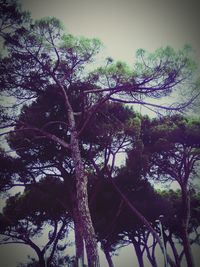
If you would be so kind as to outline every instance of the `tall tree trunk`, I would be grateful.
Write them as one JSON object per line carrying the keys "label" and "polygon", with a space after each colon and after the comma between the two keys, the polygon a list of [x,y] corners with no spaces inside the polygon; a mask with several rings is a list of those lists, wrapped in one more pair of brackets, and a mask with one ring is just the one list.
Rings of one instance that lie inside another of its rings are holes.
{"label": "tall tree trunk", "polygon": [[104,252],[107,262],[108,262],[108,266],[110,267],[114,267],[114,262],[113,264],[112,258],[108,249],[104,248]]}
{"label": "tall tree trunk", "polygon": [[84,266],[84,243],[83,239],[81,222],[78,209],[77,202],[77,197],[75,185],[74,181],[72,181],[71,176],[69,176],[67,171],[62,166],[59,166],[59,170],[64,178],[65,184],[69,190],[68,193],[70,195],[70,199],[72,207],[72,215],[74,223],[75,244],[76,254],[76,258],[75,262],[76,266],[80,266],[80,267]]}
{"label": "tall tree trunk", "polygon": [[71,152],[73,164],[74,164],[76,180],[76,191],[78,214],[80,220],[81,228],[82,235],[85,242],[87,257],[88,263],[88,267],[99,267],[99,260],[97,246],[97,241],[94,229],[91,218],[88,201],[87,182],[87,177],[84,171],[84,167],[81,156],[79,145],[79,139],[76,127],[76,124],[73,110],[66,92],[64,87],[61,81],[60,83],[53,74],[54,81],[58,84],[64,99],[64,103],[65,107],[68,117],[69,128],[71,136],[70,143]]}
{"label": "tall tree trunk", "polygon": [[81,267],[85,266],[84,265],[84,245],[82,233],[81,222],[79,218],[78,207],[77,209],[77,204],[75,201],[73,204],[73,212],[74,226],[75,238],[76,256],[76,266]]}
{"label": "tall tree trunk", "polygon": [[187,185],[183,185],[181,188],[182,198],[182,208],[181,229],[181,233],[183,244],[184,252],[187,264],[188,267],[193,267],[194,265],[191,249],[189,239],[188,229],[189,225],[190,213],[190,194],[187,188]]}
{"label": "tall tree trunk", "polygon": [[74,163],[76,178],[76,186],[77,198],[78,214],[80,219],[83,237],[85,241],[87,256],[88,263],[88,267],[99,267],[99,261],[97,247],[97,242],[95,233],[90,214],[88,202],[87,183],[87,176],[85,175],[84,168],[81,157],[80,152],[78,139],[76,130],[72,128],[71,135],[71,142],[72,158]]}

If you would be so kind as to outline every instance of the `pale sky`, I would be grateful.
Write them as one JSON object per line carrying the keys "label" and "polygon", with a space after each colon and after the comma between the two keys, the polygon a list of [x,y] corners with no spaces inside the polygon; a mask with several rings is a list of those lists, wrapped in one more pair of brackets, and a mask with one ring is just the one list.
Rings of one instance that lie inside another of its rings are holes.
{"label": "pale sky", "polygon": [[82,35],[88,37],[97,37],[102,41],[106,48],[106,52],[112,57],[125,61],[132,64],[135,53],[137,49],[142,48],[152,51],[159,47],[169,45],[177,49],[186,44],[191,44],[196,52],[196,57],[200,63],[200,33],[199,28],[200,24],[199,7],[198,0],[106,0],[25,0],[21,0],[23,8],[30,10],[34,19],[38,19],[45,16],[55,16],[61,20],[69,33],[76,35]]}
{"label": "pale sky", "polygon": [[[103,43],[105,47],[105,53],[115,59],[124,61],[130,64],[134,64],[134,56],[137,49],[142,48],[152,51],[159,47],[169,45],[176,49],[182,48],[185,44],[190,44],[196,52],[195,57],[200,64],[200,32],[199,28],[200,24],[199,6],[198,1],[190,0],[120,0],[26,0],[21,0],[22,6],[25,10],[31,11],[33,19],[37,19],[48,16],[53,16],[59,18],[63,23],[68,33],[78,36],[93,37],[99,38]],[[13,246],[11,250],[5,250],[8,252],[3,252],[5,248],[0,252],[4,253],[5,263],[1,261],[2,267],[16,267],[13,257],[16,254],[21,255],[21,260],[27,253],[27,249],[16,250]],[[123,252],[122,256],[115,259],[115,267],[133,267],[135,260],[131,249],[127,252]],[[102,264],[106,264],[104,260]],[[107,267],[103,265],[100,267]]]}

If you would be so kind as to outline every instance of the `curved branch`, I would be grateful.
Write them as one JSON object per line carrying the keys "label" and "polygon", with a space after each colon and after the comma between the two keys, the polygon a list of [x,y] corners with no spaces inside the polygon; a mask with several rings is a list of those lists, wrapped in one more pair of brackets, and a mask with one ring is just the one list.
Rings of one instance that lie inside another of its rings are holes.
{"label": "curved branch", "polygon": [[42,138],[44,137],[49,139],[59,144],[63,147],[69,149],[70,149],[70,145],[67,143],[62,139],[53,134],[50,133],[36,127],[28,125],[28,124],[21,122],[20,122],[21,124],[25,126],[26,127],[23,127],[18,130],[14,130],[16,131],[20,131],[19,130],[23,131],[29,131],[31,130],[41,134],[43,135],[38,138]]}
{"label": "curved branch", "polygon": [[179,105],[176,107],[171,106],[173,105],[169,106],[165,106],[151,103],[145,102],[141,100],[135,99],[134,101],[130,100],[129,102],[129,100],[125,100],[117,98],[112,97],[109,99],[115,102],[118,102],[126,104],[137,104],[149,106],[161,109],[172,111],[179,111],[189,106],[200,94],[200,93],[199,93],[187,102],[186,102],[181,105]]}

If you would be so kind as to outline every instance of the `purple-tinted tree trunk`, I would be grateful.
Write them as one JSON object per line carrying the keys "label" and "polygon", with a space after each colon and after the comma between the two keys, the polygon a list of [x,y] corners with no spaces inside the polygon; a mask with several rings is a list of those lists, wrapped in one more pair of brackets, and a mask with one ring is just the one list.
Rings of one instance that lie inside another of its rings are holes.
{"label": "purple-tinted tree trunk", "polygon": [[187,188],[187,185],[183,185],[181,188],[182,198],[182,209],[181,234],[182,239],[183,243],[184,252],[187,264],[188,267],[192,267],[194,266],[192,254],[189,240],[189,236],[188,232],[190,213],[190,194]]}

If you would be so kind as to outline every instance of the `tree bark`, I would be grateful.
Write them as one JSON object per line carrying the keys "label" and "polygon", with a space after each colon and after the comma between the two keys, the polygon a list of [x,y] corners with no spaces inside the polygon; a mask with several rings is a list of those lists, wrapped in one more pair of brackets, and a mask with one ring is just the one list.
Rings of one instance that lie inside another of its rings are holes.
{"label": "tree bark", "polygon": [[75,184],[73,180],[71,175],[68,175],[68,172],[61,166],[58,168],[61,173],[63,177],[65,182],[65,187],[66,185],[69,191],[68,190],[68,195],[69,193],[72,209],[72,215],[74,223],[75,244],[75,250],[76,248],[75,257],[75,265],[80,267],[84,266],[84,243],[83,239],[81,223],[79,214],[78,210],[76,192]]}
{"label": "tree bark", "polygon": [[85,241],[87,256],[88,263],[88,267],[98,267],[99,265],[98,253],[97,248],[97,242],[95,232],[93,226],[89,209],[88,201],[87,184],[87,177],[85,174],[83,165],[80,153],[79,145],[77,135],[77,133],[74,129],[72,133],[71,131],[71,142],[72,158],[74,163],[76,178],[76,183],[77,201],[78,211],[82,228],[83,237]]}
{"label": "tree bark", "polygon": [[84,265],[84,245],[82,233],[81,224],[79,217],[79,215],[77,207],[77,203],[74,202],[73,205],[73,212],[74,226],[75,238],[76,256],[76,266],[81,267],[85,266]]}
{"label": "tree bark", "polygon": [[183,244],[184,252],[187,264],[188,267],[193,267],[194,265],[191,249],[189,239],[188,229],[189,225],[190,211],[190,194],[187,188],[187,185],[183,185],[181,188],[182,198],[182,208],[181,229],[181,233]]}
{"label": "tree bark", "polygon": [[85,242],[86,250],[87,255],[88,267],[99,267],[99,260],[97,246],[97,241],[92,221],[89,208],[87,186],[87,177],[84,170],[84,166],[82,160],[79,145],[79,139],[76,127],[76,123],[73,110],[64,87],[63,88],[62,82],[59,82],[53,74],[54,81],[58,84],[64,99],[64,103],[65,107],[68,117],[69,128],[71,136],[70,143],[71,153],[75,171],[76,183],[76,196],[78,215],[80,222],[79,226],[81,230],[83,238]]}

